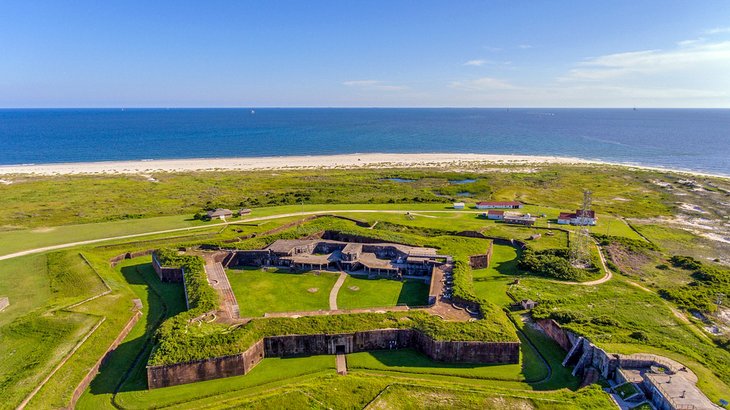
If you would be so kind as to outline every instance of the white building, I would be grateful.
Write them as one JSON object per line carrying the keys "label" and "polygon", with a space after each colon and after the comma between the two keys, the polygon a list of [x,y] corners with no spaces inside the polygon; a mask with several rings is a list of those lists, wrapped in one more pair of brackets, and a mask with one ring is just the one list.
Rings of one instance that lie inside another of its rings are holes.
{"label": "white building", "polygon": [[503,220],[504,216],[504,211],[498,210],[489,210],[486,215],[487,219],[494,220]]}
{"label": "white building", "polygon": [[465,203],[463,202],[457,202],[453,203],[453,208],[456,209],[464,209],[465,207]]}
{"label": "white building", "polygon": [[585,211],[585,214],[582,210],[578,210],[574,213],[560,213],[560,214],[557,220],[558,224],[569,225],[587,225],[591,226],[596,225],[597,218],[593,210],[589,210]]}
{"label": "white building", "polygon": [[514,201],[483,201],[476,204],[476,209],[518,209],[523,207],[522,203]]}

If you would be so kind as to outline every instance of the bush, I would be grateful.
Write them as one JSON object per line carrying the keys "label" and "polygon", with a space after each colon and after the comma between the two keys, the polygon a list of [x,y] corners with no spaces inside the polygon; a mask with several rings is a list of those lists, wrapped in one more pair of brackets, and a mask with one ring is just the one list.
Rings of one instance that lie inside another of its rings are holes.
{"label": "bush", "polygon": [[649,339],[648,335],[645,332],[641,331],[635,331],[630,334],[629,337],[642,342],[647,342]]}
{"label": "bush", "polygon": [[656,265],[656,268],[660,270],[668,270],[669,268],[670,267],[666,264],[658,264],[660,265]]}
{"label": "bush", "polygon": [[670,262],[676,267],[678,267],[689,270],[694,270],[698,269],[702,267],[702,263],[692,257],[688,256],[681,256],[675,255],[670,258]]}
{"label": "bush", "polygon": [[573,267],[569,261],[569,249],[549,249],[537,251],[528,248],[522,253],[522,257],[518,263],[518,268],[532,273],[541,276],[549,277],[561,280],[578,281],[583,280],[588,276],[584,270]]}

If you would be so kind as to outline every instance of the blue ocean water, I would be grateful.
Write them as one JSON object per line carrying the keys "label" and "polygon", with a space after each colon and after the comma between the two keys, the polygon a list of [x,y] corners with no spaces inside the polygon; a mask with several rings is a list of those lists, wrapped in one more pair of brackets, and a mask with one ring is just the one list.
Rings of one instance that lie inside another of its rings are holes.
{"label": "blue ocean water", "polygon": [[556,155],[691,170],[730,175],[730,110],[691,109],[357,109],[265,109],[202,109],[48,109],[38,110],[8,109],[0,110],[0,165],[121,160],[227,157],[244,157],[382,152],[408,153],[435,152],[540,155]]}

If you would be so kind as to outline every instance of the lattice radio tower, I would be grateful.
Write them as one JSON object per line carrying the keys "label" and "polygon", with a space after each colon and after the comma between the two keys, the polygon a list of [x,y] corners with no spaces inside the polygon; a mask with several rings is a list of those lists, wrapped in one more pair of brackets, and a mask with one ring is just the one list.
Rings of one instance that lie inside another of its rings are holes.
{"label": "lattice radio tower", "polygon": [[592,194],[590,190],[584,190],[582,209],[578,211],[576,217],[578,223],[579,229],[575,234],[571,243],[571,263],[574,267],[585,268],[591,266],[591,257],[590,248],[592,242],[588,228],[589,225],[588,220],[589,211],[591,210]]}

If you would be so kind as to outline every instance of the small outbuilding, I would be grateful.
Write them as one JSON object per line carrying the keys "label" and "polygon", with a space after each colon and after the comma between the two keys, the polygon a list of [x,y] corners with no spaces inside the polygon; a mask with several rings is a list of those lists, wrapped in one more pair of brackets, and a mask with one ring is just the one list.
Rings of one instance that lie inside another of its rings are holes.
{"label": "small outbuilding", "polygon": [[504,218],[504,213],[506,212],[499,210],[489,210],[486,215],[487,215],[487,219],[494,220],[503,220]]}
{"label": "small outbuilding", "polygon": [[453,209],[464,209],[465,207],[465,203],[463,202],[456,202],[454,203],[453,204]]}
{"label": "small outbuilding", "polygon": [[521,301],[520,300],[519,305],[523,308],[521,309],[529,310],[533,309],[537,304],[538,303],[530,299],[525,299]]}
{"label": "small outbuilding", "polygon": [[252,210],[250,209],[240,209],[238,213],[241,217],[242,216],[248,215],[252,213]]}
{"label": "small outbuilding", "polygon": [[220,219],[222,220],[233,216],[233,212],[231,210],[222,208],[217,208],[217,209],[210,211],[207,212],[207,217],[210,219]]}

